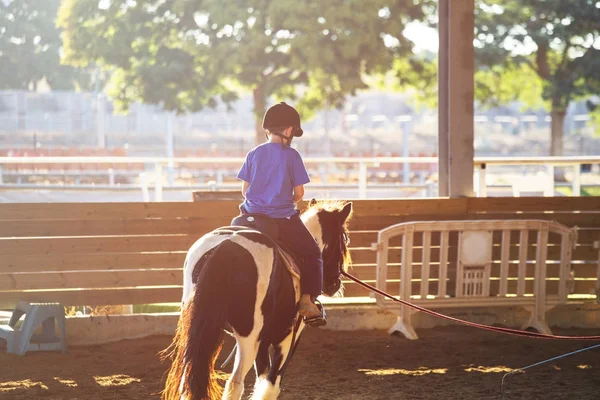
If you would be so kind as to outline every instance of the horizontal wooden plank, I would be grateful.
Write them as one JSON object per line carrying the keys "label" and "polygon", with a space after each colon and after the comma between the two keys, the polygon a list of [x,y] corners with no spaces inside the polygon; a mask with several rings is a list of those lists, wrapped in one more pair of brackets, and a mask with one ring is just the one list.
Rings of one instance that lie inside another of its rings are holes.
{"label": "horizontal wooden plank", "polygon": [[[353,264],[376,264],[377,260],[377,253],[366,247],[361,249],[351,249],[351,256]],[[576,247],[573,251],[572,256],[572,260],[585,261],[598,261],[599,250],[589,245],[582,245]],[[401,247],[393,247],[388,250],[388,263],[401,263],[402,251]],[[551,245],[547,247],[547,260],[560,260],[562,251],[560,245]],[[509,247],[509,261],[518,261],[520,256],[520,247],[514,244]],[[440,258],[440,247],[431,247],[429,253],[431,263],[439,262]],[[423,259],[422,247],[415,247],[413,251],[412,259],[413,263],[420,263]],[[531,244],[527,249],[527,260],[535,260],[537,255],[537,246]],[[448,248],[448,260],[453,261],[458,259],[458,246],[453,246]],[[492,260],[499,261],[501,258],[501,245],[496,245],[492,247]]]}
{"label": "horizontal wooden plank", "polygon": [[47,219],[82,220],[99,219],[133,219],[156,218],[171,218],[208,217],[206,216],[231,218],[239,213],[239,201],[224,201],[214,200],[200,203],[188,202],[115,203],[6,203],[0,204],[0,220],[20,220],[29,219],[34,220]]}
{"label": "horizontal wooden plank", "polygon": [[[54,272],[96,270],[153,269],[173,269],[182,268],[187,249],[176,252],[148,253],[106,253],[60,254],[56,253],[48,254],[33,254],[23,253],[3,256],[0,260],[0,273]],[[353,264],[376,264],[377,253],[368,248],[352,248],[350,252]],[[572,260],[577,261],[588,261],[595,262],[598,258],[598,250],[588,245],[581,245],[574,250]],[[401,263],[401,247],[391,248],[388,257],[388,264]],[[560,255],[560,246],[548,246],[548,260],[558,260]],[[432,247],[430,260],[433,266],[439,259],[440,247]],[[413,249],[413,263],[418,264],[422,259],[422,249],[418,247]],[[518,245],[512,245],[510,249],[510,260],[517,260],[519,255]],[[449,262],[455,261],[457,256],[457,246],[449,247]],[[493,246],[493,256],[496,261],[500,259],[500,246]],[[534,260],[536,249],[534,245],[528,249],[528,259]]]}
{"label": "horizontal wooden plank", "polygon": [[18,301],[37,302],[58,302],[66,306],[81,306],[86,305],[91,306],[114,305],[141,304],[146,304],[170,302],[180,302],[182,297],[182,287],[168,287],[160,288],[156,287],[154,288],[116,289],[61,290],[55,291],[7,292],[0,292],[0,309],[11,309]]}
{"label": "horizontal wooden plank", "polygon": [[[377,260],[377,253],[369,249],[355,249],[350,252],[353,265],[354,264],[376,264]],[[402,248],[393,248],[388,250],[388,263],[401,263],[402,259]],[[440,248],[430,248],[430,260],[432,263],[439,262]],[[422,259],[422,253],[421,248],[413,248],[413,263],[416,264],[421,263]],[[451,262],[457,259],[457,247],[449,248],[448,258]]]}
{"label": "horizontal wooden plank", "polygon": [[[82,236],[109,235],[113,236],[122,235],[135,235],[158,234],[164,235],[183,234],[191,235],[196,238],[213,229],[226,224],[226,219],[209,219],[191,218],[193,219],[145,220],[92,220],[64,222],[57,224],[55,220],[37,221],[18,221],[24,225],[17,225],[13,228],[6,228],[3,224],[0,230],[4,236],[20,236],[27,237],[50,236]],[[370,247],[377,239],[377,231],[350,232],[351,247]],[[580,243],[592,243],[596,240],[600,240],[600,230],[588,230],[580,229],[578,235]],[[511,242],[517,242],[520,234],[514,230],[511,234]],[[415,246],[422,244],[421,234],[416,233],[414,242]],[[432,234],[432,245],[439,245],[439,234]],[[558,243],[561,238],[557,235],[550,235],[550,243]],[[393,245],[400,245],[403,238],[397,237],[389,241]],[[104,238],[100,237],[92,239],[109,243],[114,238]],[[536,237],[532,233],[529,238],[529,243],[535,243]],[[499,240],[500,232],[494,232],[495,240]],[[451,241],[458,237],[456,233],[451,233]]]}
{"label": "horizontal wooden plank", "polygon": [[[54,217],[47,216],[41,219],[17,219],[13,218],[8,222],[0,224],[0,237],[65,236],[124,235],[159,234],[166,234],[183,233],[200,235],[220,226],[227,225],[235,213],[222,216],[217,215],[205,209],[202,216],[192,217],[136,218],[132,216],[119,218],[117,213],[104,219],[95,214],[88,218],[76,219],[58,219]],[[350,224],[351,230],[378,230],[400,222],[442,220],[469,220],[474,218],[473,214],[457,214],[447,215],[429,214],[415,215],[377,214],[371,215],[371,209],[365,208],[356,213]],[[512,214],[512,219],[537,219],[556,220],[569,226],[590,227],[600,227],[600,214],[570,213],[544,214],[536,213]],[[477,214],[475,218],[480,219],[507,219],[507,214]],[[175,207],[189,203],[176,203]],[[144,203],[139,203],[140,208],[143,209]],[[138,203],[125,203],[125,205],[138,204]]]}
{"label": "horizontal wooden plank", "polygon": [[[600,230],[594,229],[577,229],[577,244],[582,245],[593,245],[593,242],[600,239]],[[561,243],[561,234],[550,233],[548,239],[548,244],[557,244]],[[510,243],[519,243],[520,237],[520,233],[517,231],[511,231],[510,236]],[[535,244],[537,241],[537,233],[534,231],[529,231],[528,240],[528,244]],[[502,231],[493,231],[493,239],[494,243],[501,243]]]}
{"label": "horizontal wooden plank", "polygon": [[[48,272],[98,270],[149,269],[176,269],[182,267],[185,256],[185,251],[169,253],[126,253],[104,254],[100,253],[82,254],[67,254],[33,255],[25,254],[5,256],[0,263],[0,273],[31,272]],[[353,264],[361,266],[366,265],[375,266],[377,253],[371,249],[361,248],[351,248]],[[583,245],[577,247],[573,252],[573,261],[577,263],[583,261],[588,261],[595,265],[599,251],[591,246]],[[401,247],[394,247],[389,250],[388,264],[399,264],[401,260]],[[555,263],[559,261],[560,251],[560,246],[550,245],[548,249],[548,260]],[[516,266],[515,262],[518,261],[519,245],[512,244],[509,252],[511,264],[511,268]],[[440,247],[431,247],[430,252],[431,266],[438,266]],[[413,250],[413,264],[418,267],[422,259],[422,248],[416,246]],[[536,248],[534,244],[528,248],[528,257],[529,263],[534,263],[536,254]],[[499,263],[500,257],[500,247],[495,245],[492,252],[494,265]],[[457,247],[449,247],[449,261],[451,265],[455,262],[457,254]]]}
{"label": "horizontal wooden plank", "polygon": [[595,278],[600,279],[598,275],[598,266],[597,262],[593,263],[572,264],[571,269],[573,272],[575,278]]}
{"label": "horizontal wooden plank", "polygon": [[[351,231],[349,236],[351,241],[350,244],[351,247],[371,247],[371,244],[376,242],[378,231],[376,230],[361,230],[359,231]],[[594,241],[600,241],[600,229],[579,229],[577,234],[578,238],[578,244],[592,245]],[[398,236],[390,240],[390,245],[395,246],[402,246],[402,236]],[[414,241],[414,246],[418,246],[422,245],[422,234],[415,234]],[[511,242],[518,243],[519,239],[519,232],[511,232]],[[432,245],[439,245],[439,234],[434,233],[432,236]],[[536,239],[536,235],[532,233],[529,236],[529,243],[535,243]],[[551,243],[558,243],[559,239],[555,238],[552,234],[549,238]],[[501,240],[501,233],[497,233],[494,237],[495,241],[497,242]],[[450,243],[458,237],[453,233],[450,234]]]}
{"label": "horizontal wooden plank", "polygon": [[95,236],[146,235],[187,234],[199,236],[221,226],[229,225],[231,218],[221,217],[214,218],[208,217],[149,219],[97,219],[75,220],[55,220],[51,219],[37,220],[15,220],[5,223],[0,223],[0,237],[49,237],[62,236],[66,237],[77,236]]}
{"label": "horizontal wooden plank", "polygon": [[551,214],[537,213],[515,214],[495,214],[463,214],[441,215],[433,214],[411,215],[389,215],[363,216],[359,214],[353,217],[349,224],[350,230],[379,230],[399,223],[425,221],[448,221],[501,220],[510,220],[508,219],[520,220],[529,219],[555,221],[570,227],[577,226],[581,228],[600,228],[600,213],[557,213]]}
{"label": "horizontal wooden plank", "polygon": [[[480,198],[458,199],[412,199],[390,200],[353,200],[353,206],[356,217],[404,216],[406,218],[422,220],[428,216],[446,219],[450,216],[455,219],[459,216],[472,214],[481,217],[484,213],[491,214],[496,213],[517,215],[516,211],[534,214],[552,211],[561,218],[574,211],[587,212],[598,214],[600,209],[600,197],[562,197],[558,198],[540,197],[523,197],[519,198]],[[229,219],[238,214],[239,200],[207,200],[199,203],[191,202],[141,203],[10,203],[0,204],[0,220],[33,220],[48,219],[52,220],[129,219],[161,218],[220,217]]]}
{"label": "horizontal wooden plank", "polygon": [[[371,248],[372,244],[377,242],[378,238],[378,231],[370,230],[362,230],[360,231],[350,231],[349,237],[350,239],[350,247],[355,248],[366,247]],[[423,233],[416,233],[413,238],[413,247],[418,247],[423,245]],[[402,245],[403,236],[399,235],[390,239],[389,244],[391,246],[397,247]],[[432,233],[430,244],[432,246],[440,246],[440,233]],[[458,239],[458,232],[449,232],[450,243],[456,244]]]}
{"label": "horizontal wooden plank", "polygon": [[55,271],[113,270],[132,269],[182,268],[187,253],[183,251],[178,253],[139,253],[105,254],[100,253],[90,254],[71,254],[67,255],[61,254],[36,254],[32,255],[26,254],[3,256],[0,260],[0,273]]}
{"label": "horizontal wooden plank", "polygon": [[[0,309],[11,309],[18,301],[41,302],[59,302],[66,306],[87,305],[92,306],[133,304],[145,304],[169,302],[180,302],[182,294],[182,287],[170,287],[160,288],[117,289],[102,289],[43,291],[21,292],[0,292]],[[356,284],[349,282],[344,284],[344,297],[368,296],[369,292]],[[575,285],[575,293],[582,294],[593,294],[595,289],[595,281],[589,280],[585,281],[577,281]],[[387,284],[388,293],[397,294],[399,290],[399,281]],[[413,285],[413,292],[417,293],[420,284],[416,281]],[[554,290],[553,286],[557,282],[548,281],[549,291]]]}
{"label": "horizontal wooden plank", "polygon": [[183,281],[183,269],[148,270],[126,271],[95,271],[77,272],[43,273],[0,274],[0,290],[20,290],[82,288],[111,288],[165,285],[181,285]]}
{"label": "horizontal wooden plank", "polygon": [[[598,250],[589,245],[580,245],[575,248],[572,253],[572,260],[598,260]],[[560,260],[562,251],[560,245],[551,245],[547,247],[547,260]],[[519,260],[520,245],[512,244],[509,249],[509,260]],[[535,260],[537,255],[537,245],[530,245],[527,249],[527,260]],[[495,245],[492,250],[492,260],[501,260],[501,245]]]}
{"label": "horizontal wooden plank", "polygon": [[198,238],[196,235],[164,235],[162,236],[124,236],[69,238],[38,238],[0,239],[0,254],[5,255],[34,254],[71,254],[104,253],[158,252],[181,251],[187,251]]}
{"label": "horizontal wooden plank", "polygon": [[[177,270],[125,271],[89,272],[81,273],[14,274],[0,279],[0,290],[32,290],[39,289],[52,290],[74,288],[116,288],[138,286],[154,286],[160,282],[160,286],[171,285],[176,286],[182,284],[182,269]],[[596,274],[596,265],[588,264],[573,265],[577,279],[584,278],[594,278]],[[358,278],[371,282],[375,280],[375,267],[355,267],[350,270],[351,274]],[[400,279],[400,266],[389,266],[388,276],[392,282]],[[412,275],[413,284],[419,285],[420,280],[420,268],[415,268]],[[549,276],[558,276],[558,265],[548,265]],[[528,284],[533,291],[533,265],[529,265]],[[436,283],[438,275],[436,267],[432,267],[430,284]],[[509,288],[516,287],[516,273],[509,274]],[[498,271],[492,272],[492,289],[498,286]],[[550,278],[547,282],[554,282]]]}
{"label": "horizontal wooden plank", "polygon": [[577,211],[585,211],[600,212],[600,197],[593,197],[496,197],[474,198],[468,198],[467,201],[468,212],[472,213],[485,212],[507,212],[512,213],[518,211],[530,212],[551,211],[566,211],[570,212]]}
{"label": "horizontal wooden plank", "polygon": [[[575,280],[573,287],[573,294],[580,294],[584,295],[595,294],[595,281],[587,280]],[[546,291],[547,295],[558,295],[558,280],[546,280]],[[512,294],[517,294],[517,281],[513,280],[508,282],[507,289],[507,293]],[[490,296],[496,296],[499,292],[499,281],[492,281],[490,287]],[[534,280],[527,280],[525,283],[525,293],[530,294],[534,292]]]}
{"label": "horizontal wooden plank", "polygon": [[240,189],[237,190],[227,191],[212,191],[204,190],[194,191],[192,194],[192,200],[195,202],[205,201],[222,200],[234,200],[241,203],[244,199]]}
{"label": "horizontal wooden plank", "polygon": [[435,214],[438,215],[454,215],[467,213],[467,200],[462,198],[450,199],[425,198],[421,199],[405,199],[353,200],[353,213],[354,217],[399,216],[415,216]]}
{"label": "horizontal wooden plank", "polygon": [[[597,265],[595,262],[585,263],[571,264],[571,269],[574,273],[575,278],[597,278]],[[369,280],[376,280],[376,264],[364,264],[353,266],[349,269],[349,273],[360,279]],[[401,267],[399,263],[388,264],[388,279],[400,279]],[[547,264],[547,278],[559,278],[560,264]],[[439,278],[439,263],[430,263],[430,269],[429,276],[432,281]],[[518,278],[518,264],[511,264],[509,267],[508,279],[512,281]],[[417,281],[421,280],[421,265],[413,264],[411,279]],[[491,277],[495,280],[499,279],[500,275],[500,263],[494,263],[491,268]],[[533,278],[534,276],[536,264],[531,262],[526,265],[526,277]],[[453,263],[448,266],[448,276],[451,281],[456,274],[456,264]]]}
{"label": "horizontal wooden plank", "polygon": [[[370,291],[362,287],[352,281],[344,283],[344,297],[352,297],[369,296]],[[591,280],[577,280],[574,285],[574,294],[590,295],[595,293],[595,281]],[[398,295],[399,291],[399,281],[393,281],[387,283],[386,291],[392,295]],[[558,281],[547,281],[547,293],[552,294],[558,293]],[[508,286],[508,293],[516,293],[517,281],[511,281]],[[420,282],[414,281],[412,285],[412,294],[418,294],[420,290]],[[498,281],[494,281],[491,286],[491,295],[497,295],[499,286]],[[533,293],[533,281],[526,281],[526,293]],[[437,290],[437,282],[430,282],[430,294],[435,294]],[[456,288],[450,283],[447,288],[447,292],[450,296],[456,293]],[[373,280],[370,284],[375,285]]]}
{"label": "horizontal wooden plank", "polygon": [[[207,216],[231,218],[239,213],[239,200],[207,200],[200,202],[128,203],[10,203],[0,204],[0,220],[45,219],[64,219],[68,220],[83,219],[133,219],[154,218],[203,217]],[[463,213],[467,212],[466,199],[406,199],[402,200],[353,200],[353,208],[358,215],[415,215],[428,213],[449,214]],[[306,201],[300,207],[306,208]]]}

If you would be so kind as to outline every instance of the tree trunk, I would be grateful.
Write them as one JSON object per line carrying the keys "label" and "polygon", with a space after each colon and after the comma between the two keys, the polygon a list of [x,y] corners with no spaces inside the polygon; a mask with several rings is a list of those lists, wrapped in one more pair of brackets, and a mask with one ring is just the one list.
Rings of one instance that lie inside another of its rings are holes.
{"label": "tree trunk", "polygon": [[563,146],[564,124],[566,112],[564,109],[560,109],[553,108],[551,112],[551,137],[550,156],[563,156]]}
{"label": "tree trunk", "polygon": [[[564,126],[566,111],[566,107],[557,107],[553,106],[551,113],[551,137],[550,156],[563,156],[564,152],[563,146]],[[554,178],[555,182],[566,182],[565,172],[563,167],[554,167]]]}
{"label": "tree trunk", "polygon": [[255,121],[255,145],[259,145],[265,141],[265,132],[262,126],[262,121],[264,114],[266,110],[266,97],[264,89],[264,86],[260,85],[253,90],[254,109]]}

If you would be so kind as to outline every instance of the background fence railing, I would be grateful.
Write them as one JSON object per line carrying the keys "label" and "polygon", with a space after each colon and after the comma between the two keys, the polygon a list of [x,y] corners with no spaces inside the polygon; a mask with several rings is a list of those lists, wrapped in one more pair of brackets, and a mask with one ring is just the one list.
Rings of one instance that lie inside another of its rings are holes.
{"label": "background fence railing", "polygon": [[[240,187],[235,176],[244,159],[239,157],[165,158],[130,157],[0,157],[0,189],[80,191],[91,190],[118,191],[142,191],[145,201],[150,201],[149,192],[154,192],[153,201],[164,201],[163,191],[194,190],[230,190]],[[304,160],[314,180],[307,189],[322,196],[350,197],[354,198],[427,197],[437,197],[437,157],[309,157]],[[507,189],[509,195],[519,195],[524,192],[541,192],[547,196],[552,196],[556,187],[565,186],[570,187],[572,196],[579,196],[585,184],[582,180],[582,173],[596,178],[600,187],[600,156],[585,156],[581,157],[531,157],[525,158],[475,157],[474,179],[476,196],[483,197],[494,194],[492,189]],[[561,182],[555,182],[556,168],[563,168],[567,179]]]}

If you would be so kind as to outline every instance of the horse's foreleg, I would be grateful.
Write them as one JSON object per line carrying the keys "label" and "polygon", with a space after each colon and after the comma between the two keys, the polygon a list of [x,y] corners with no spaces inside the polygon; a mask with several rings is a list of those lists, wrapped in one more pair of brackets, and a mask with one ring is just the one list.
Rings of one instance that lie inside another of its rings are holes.
{"label": "horse's foreleg", "polygon": [[258,333],[246,337],[241,337],[236,334],[237,345],[237,349],[235,358],[235,362],[232,373],[225,386],[223,396],[223,400],[240,400],[244,392],[244,378],[252,367],[259,348]]}
{"label": "horse's foreleg", "polygon": [[[252,400],[266,400],[277,399],[280,392],[280,385],[281,379],[280,370],[290,354],[292,345],[293,334],[291,332],[282,342],[273,345],[273,353],[271,357],[271,365],[266,379],[262,379],[259,383],[257,380],[257,386],[253,395]],[[301,332],[299,331],[296,335],[296,340],[298,339]]]}
{"label": "horse's foreleg", "polygon": [[270,343],[263,340],[260,344],[257,356],[254,364],[256,373],[255,392],[260,386],[262,381],[267,380],[267,375],[269,371],[269,363],[270,365],[269,356],[269,349]]}

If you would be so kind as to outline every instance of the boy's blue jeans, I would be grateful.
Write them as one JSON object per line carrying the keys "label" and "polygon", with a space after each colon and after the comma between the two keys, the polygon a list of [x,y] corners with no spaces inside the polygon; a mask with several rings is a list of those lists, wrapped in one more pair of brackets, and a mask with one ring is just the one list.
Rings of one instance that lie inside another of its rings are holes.
{"label": "boy's blue jeans", "polygon": [[[292,250],[304,259],[304,263],[300,263],[301,273],[301,294],[308,294],[314,298],[322,294],[323,266],[322,253],[316,241],[301,220],[299,212],[288,218],[270,218],[277,224],[279,239],[289,246]],[[243,214],[248,214],[247,210],[240,204],[240,212]]]}
{"label": "boy's blue jeans", "polygon": [[314,297],[321,295],[322,291],[323,269],[323,263],[321,251],[317,243],[300,218],[299,213],[287,218],[274,218],[273,220],[277,222],[279,229],[279,238],[284,242],[295,252],[304,258],[304,263],[300,265],[301,271],[301,290],[302,294],[308,294]]}

